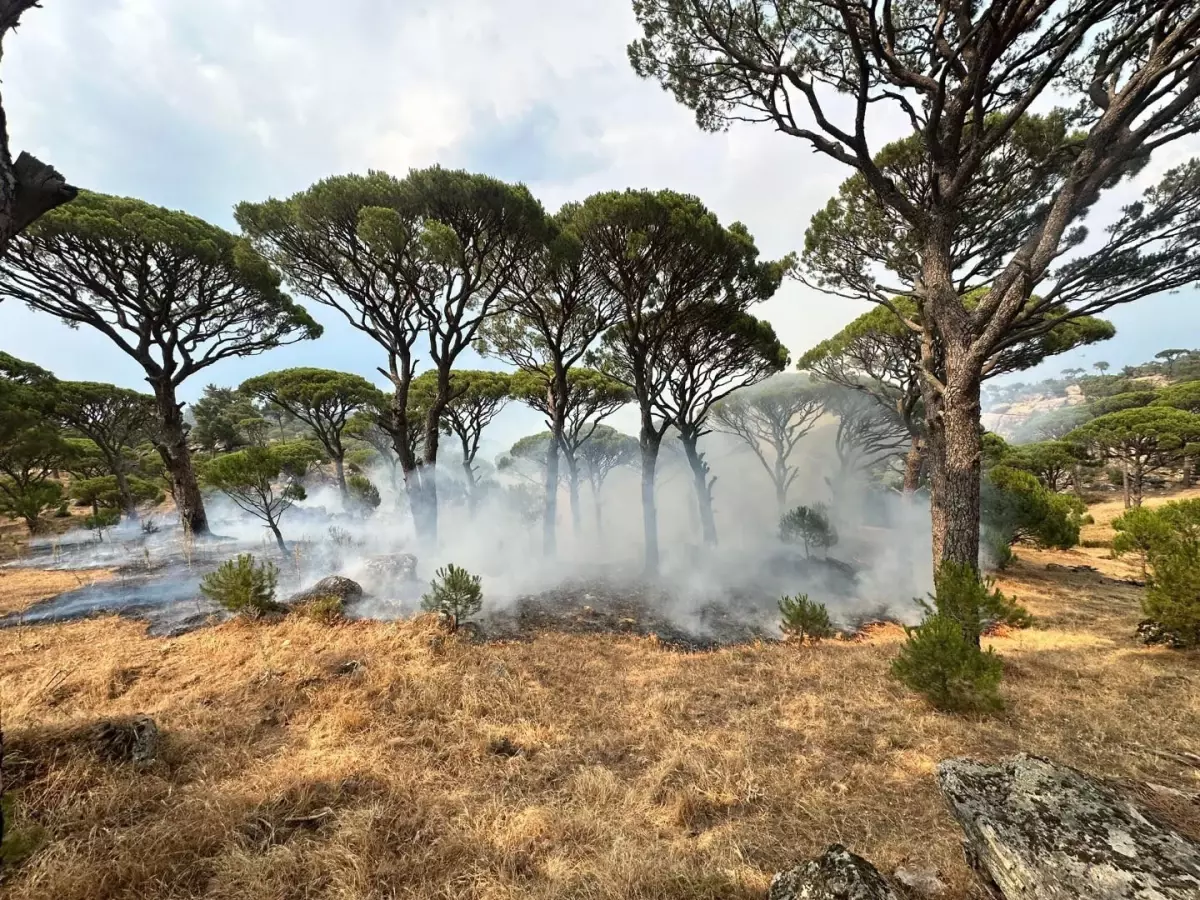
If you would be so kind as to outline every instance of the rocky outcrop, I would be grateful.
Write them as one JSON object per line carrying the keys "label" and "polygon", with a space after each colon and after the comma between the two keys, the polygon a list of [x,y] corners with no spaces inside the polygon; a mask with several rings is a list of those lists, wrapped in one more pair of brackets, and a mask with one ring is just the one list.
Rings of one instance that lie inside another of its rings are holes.
{"label": "rocky outcrop", "polygon": [[369,557],[363,562],[364,576],[374,583],[386,584],[397,582],[412,582],[417,580],[417,566],[418,560],[415,555],[407,553],[396,553]]}
{"label": "rocky outcrop", "polygon": [[322,598],[333,597],[345,603],[360,599],[364,594],[363,589],[358,583],[346,577],[334,575],[322,579],[309,588],[291,595],[282,602],[285,606],[292,607]]}
{"label": "rocky outcrop", "polygon": [[1006,900],[1194,900],[1200,896],[1200,845],[1152,819],[1100,783],[1072,769],[1041,758],[1022,755],[993,766],[965,759],[946,760],[938,766],[937,779],[954,815],[966,833],[964,844],[970,864]]}
{"label": "rocky outcrop", "polygon": [[838,844],[833,844],[821,856],[774,876],[768,892],[768,900],[899,900],[898,896],[872,864]]}

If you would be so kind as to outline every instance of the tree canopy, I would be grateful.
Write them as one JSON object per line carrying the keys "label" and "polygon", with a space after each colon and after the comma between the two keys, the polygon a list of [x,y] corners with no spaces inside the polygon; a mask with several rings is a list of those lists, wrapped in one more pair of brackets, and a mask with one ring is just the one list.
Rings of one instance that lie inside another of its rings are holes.
{"label": "tree canopy", "polygon": [[303,486],[295,482],[280,484],[281,474],[289,462],[295,463],[296,455],[275,447],[251,447],[247,449],[219,456],[205,464],[202,473],[203,480],[212,488],[226,494],[239,508],[263,521],[271,531],[281,552],[286,554],[287,550],[279,526],[280,517],[297,501],[306,498]]}
{"label": "tree canopy", "polygon": [[1082,445],[1101,458],[1119,461],[1128,479],[1127,503],[1131,501],[1136,507],[1141,505],[1145,476],[1180,461],[1188,444],[1200,440],[1200,416],[1170,407],[1153,407],[1148,406],[1127,409],[1103,415],[1081,426],[1067,436],[1069,442]]}

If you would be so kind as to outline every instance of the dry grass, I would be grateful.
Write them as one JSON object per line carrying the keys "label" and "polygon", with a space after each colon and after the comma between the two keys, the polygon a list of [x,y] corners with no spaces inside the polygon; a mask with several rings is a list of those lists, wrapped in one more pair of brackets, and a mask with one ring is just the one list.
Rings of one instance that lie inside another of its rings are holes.
{"label": "dry grass", "polygon": [[[759,898],[773,873],[840,840],[888,871],[900,863],[939,869],[958,897],[980,897],[962,860],[959,837],[931,775],[937,760],[962,753],[988,759],[1027,750],[1114,778],[1182,830],[1200,837],[1200,806],[1145,789],[1144,782],[1200,791],[1198,773],[1149,751],[1200,749],[1200,657],[1136,645],[1129,636],[1138,617],[1136,589],[1045,567],[1084,556],[1024,551],[1001,585],[1042,619],[1034,629],[991,639],[1005,663],[1007,711],[994,719],[966,719],[934,713],[886,675],[902,633],[885,627],[864,642],[742,647],[691,656],[666,651],[648,639],[547,634],[525,643],[475,645],[443,636],[427,622],[319,624],[296,618],[273,624],[232,623],[173,639],[147,639],[138,625],[113,618],[0,633],[0,685],[5,703],[9,771],[22,819],[45,827],[47,842],[3,884],[11,900],[138,898],[603,898],[677,900]],[[160,760],[144,772],[94,757],[77,735],[98,718],[138,713],[153,715],[165,733]]]}
{"label": "dry grass", "polygon": [[46,571],[15,568],[9,569],[0,569],[0,615],[23,611],[39,600],[111,577],[111,570],[105,569],[67,571]]}

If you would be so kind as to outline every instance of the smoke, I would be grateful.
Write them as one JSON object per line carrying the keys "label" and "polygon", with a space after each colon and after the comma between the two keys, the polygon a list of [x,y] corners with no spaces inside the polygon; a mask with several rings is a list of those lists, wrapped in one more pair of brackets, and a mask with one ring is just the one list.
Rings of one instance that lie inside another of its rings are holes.
{"label": "smoke", "polygon": [[[573,517],[565,479],[558,496],[557,555],[551,560],[542,553],[541,489],[510,473],[489,470],[472,514],[461,466],[452,460],[439,467],[439,542],[435,548],[418,546],[403,492],[394,491],[385,469],[367,473],[382,495],[379,508],[367,516],[345,510],[333,481],[308,484],[308,498],[287,511],[279,524],[290,552],[283,558],[263,524],[218,495],[207,499],[211,527],[221,540],[185,543],[176,524],[160,518],[158,531],[146,535],[135,521],[107,531],[102,541],[85,531],[36,542],[20,565],[70,569],[120,567],[120,577],[54,599],[27,614],[23,621],[117,610],[147,616],[163,631],[219,613],[198,596],[199,579],[222,561],[244,551],[277,561],[281,598],[333,573],[359,580],[370,596],[350,609],[351,615],[390,619],[413,614],[436,569],[452,562],[482,577],[485,620],[511,614],[530,596],[587,606],[595,593],[626,594],[680,631],[703,637],[730,620],[770,635],[778,633],[778,598],[802,593],[826,604],[833,620],[848,623],[886,613],[905,622],[918,618],[913,600],[931,590],[929,513],[926,501],[885,488],[865,473],[843,471],[834,449],[835,419],[825,418],[801,441],[792,461],[800,470],[788,493],[787,506],[825,504],[840,539],[825,555],[780,542],[774,484],[756,456],[739,439],[717,433],[700,442],[714,479],[713,496],[719,544],[704,547],[692,475],[682,455],[663,447],[656,490],[662,560],[657,579],[644,579],[640,472],[626,467],[612,471],[602,488],[598,511],[586,478],[581,476],[578,522]],[[416,555],[416,579],[403,554]]]}

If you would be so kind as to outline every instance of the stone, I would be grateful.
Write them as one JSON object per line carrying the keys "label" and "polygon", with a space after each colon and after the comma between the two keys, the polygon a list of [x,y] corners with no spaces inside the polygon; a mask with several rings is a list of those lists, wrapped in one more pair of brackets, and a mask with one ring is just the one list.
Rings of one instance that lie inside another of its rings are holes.
{"label": "stone", "polygon": [[91,737],[96,751],[101,757],[112,761],[133,763],[140,766],[156,759],[159,743],[159,731],[155,721],[142,713],[128,719],[103,720],[92,726]]}
{"label": "stone", "polygon": [[357,582],[342,576],[333,575],[322,579],[309,588],[291,595],[283,601],[284,605],[291,607],[319,598],[333,596],[345,603],[361,598],[364,593],[362,588]]}
{"label": "stone", "polygon": [[934,898],[942,896],[947,892],[948,886],[940,879],[936,873],[928,870],[899,867],[893,872],[893,880],[905,888],[912,894],[923,897]]}
{"label": "stone", "polygon": [[415,555],[408,553],[397,553],[374,556],[366,559],[363,564],[364,570],[372,580],[380,582],[413,582],[417,580],[417,568],[418,560]]}
{"label": "stone", "polygon": [[792,869],[775,875],[768,891],[767,900],[899,900],[898,896],[872,864],[838,844],[833,844],[820,857],[801,864]]}
{"label": "stone", "polygon": [[1200,896],[1200,845],[1154,819],[1095,779],[1070,768],[1039,757],[1021,755],[994,765],[963,759],[949,759],[939,764],[936,777],[956,819],[965,831],[964,847],[970,865],[1006,900],[1194,900]]}
{"label": "stone", "polygon": [[1141,642],[1148,645],[1164,645],[1177,649],[1187,646],[1185,641],[1179,635],[1160,623],[1153,620],[1143,620],[1137,625],[1136,634]]}

